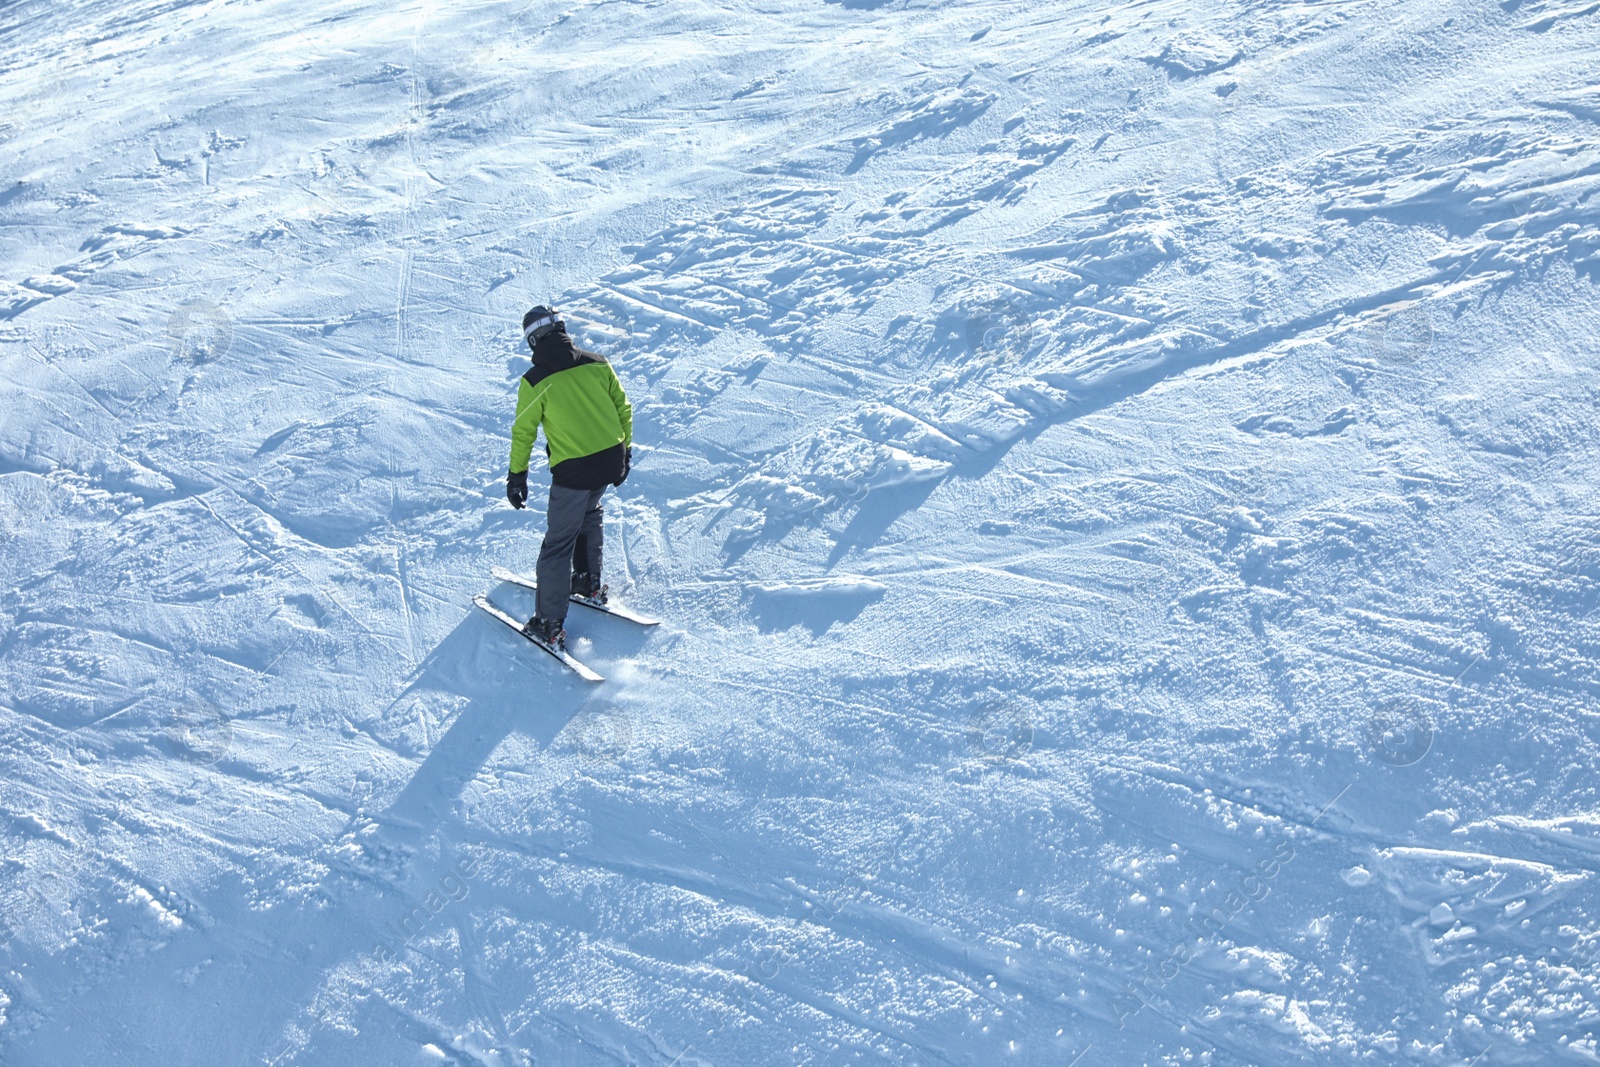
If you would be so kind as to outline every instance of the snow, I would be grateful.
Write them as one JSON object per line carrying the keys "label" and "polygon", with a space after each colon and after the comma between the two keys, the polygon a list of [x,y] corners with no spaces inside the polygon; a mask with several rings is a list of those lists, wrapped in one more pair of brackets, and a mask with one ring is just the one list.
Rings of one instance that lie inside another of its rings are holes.
{"label": "snow", "polygon": [[[0,16],[0,1062],[153,1064],[1600,1063],[1600,515],[1600,127],[1600,6],[1587,2],[922,3],[917,0],[436,3],[16,0]],[[588,686],[471,606],[474,593],[531,614],[532,595],[489,577],[495,563],[531,571],[543,518],[502,498],[523,310],[550,300],[614,363],[637,408],[636,472],[607,502],[607,578],[618,600],[665,621],[655,629],[574,613],[572,651],[608,679]]]}

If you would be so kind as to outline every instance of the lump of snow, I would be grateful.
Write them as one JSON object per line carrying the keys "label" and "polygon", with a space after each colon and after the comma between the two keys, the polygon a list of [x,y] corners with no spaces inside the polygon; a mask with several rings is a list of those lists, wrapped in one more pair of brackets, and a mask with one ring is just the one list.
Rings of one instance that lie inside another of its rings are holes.
{"label": "lump of snow", "polygon": [[850,595],[875,598],[881,596],[888,588],[881,583],[864,577],[843,576],[834,578],[793,582],[779,582],[765,583],[756,587],[763,595],[800,599],[821,598],[833,595]]}
{"label": "lump of snow", "polygon": [[827,502],[824,498],[801,487],[763,474],[753,474],[736,485],[734,491],[746,499],[754,507],[780,518],[798,515],[817,510]]}
{"label": "lump of snow", "polygon": [[30,277],[24,280],[21,284],[25,287],[33,290],[51,295],[61,295],[72,291],[77,288],[77,283],[57,275],[49,274]]}
{"label": "lump of snow", "polygon": [[151,239],[172,239],[184,236],[189,231],[162,225],[125,222],[106,227],[104,232]]}
{"label": "lump of snow", "polygon": [[173,911],[166,906],[148,890],[141,886],[133,886],[131,898],[144,905],[159,924],[172,929],[179,929],[183,924],[182,919]]}
{"label": "lump of snow", "polygon": [[14,317],[34,304],[41,302],[47,298],[37,291],[12,283],[0,281],[0,319]]}
{"label": "lump of snow", "polygon": [[818,636],[835,624],[853,620],[869,605],[883,597],[888,587],[867,577],[839,576],[814,580],[789,583],[767,583],[750,589],[751,606],[764,633],[802,624]]}
{"label": "lump of snow", "polygon": [[868,489],[882,489],[920,481],[933,480],[943,477],[951,467],[951,463],[912,454],[900,448],[886,447],[882,456],[870,474],[867,484]]}
{"label": "lump of snow", "polygon": [[1146,59],[1154,64],[1182,77],[1201,75],[1230,66],[1242,56],[1241,51],[1224,39],[1207,31],[1199,30],[1183,34],[1176,38],[1158,55]]}
{"label": "lump of snow", "polygon": [[877,153],[909,142],[941,137],[981,116],[999,97],[995,93],[975,87],[964,87],[935,93],[921,98],[886,127],[874,133],[854,139],[856,154],[846,173],[859,171]]}
{"label": "lump of snow", "polygon": [[1283,259],[1299,253],[1311,244],[1311,240],[1303,236],[1268,232],[1262,232],[1243,241],[1241,247],[1263,258],[1276,259]]}
{"label": "lump of snow", "polygon": [[1347,885],[1356,888],[1364,887],[1371,883],[1372,877],[1371,873],[1364,866],[1358,865],[1343,872],[1342,876]]}
{"label": "lump of snow", "polygon": [[1430,812],[1423,818],[1423,822],[1429,824],[1437,824],[1446,829],[1453,829],[1459,821],[1459,814],[1453,809],[1437,809]]}
{"label": "lump of snow", "polygon": [[1242,532],[1261,534],[1265,533],[1266,514],[1262,511],[1241,506],[1236,506],[1223,512],[1218,518],[1219,524]]}

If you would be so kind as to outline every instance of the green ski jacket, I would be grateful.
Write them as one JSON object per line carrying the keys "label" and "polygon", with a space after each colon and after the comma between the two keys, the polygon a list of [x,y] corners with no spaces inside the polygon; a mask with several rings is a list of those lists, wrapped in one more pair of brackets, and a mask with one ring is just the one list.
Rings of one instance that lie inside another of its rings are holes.
{"label": "green ski jacket", "polygon": [[534,365],[519,381],[517,409],[513,425],[509,470],[513,473],[526,472],[538,431],[542,425],[554,483],[574,488],[595,489],[614,482],[621,476],[626,451],[632,444],[632,408],[612,367],[601,355],[577,348],[563,331],[557,330],[539,339],[533,352]]}

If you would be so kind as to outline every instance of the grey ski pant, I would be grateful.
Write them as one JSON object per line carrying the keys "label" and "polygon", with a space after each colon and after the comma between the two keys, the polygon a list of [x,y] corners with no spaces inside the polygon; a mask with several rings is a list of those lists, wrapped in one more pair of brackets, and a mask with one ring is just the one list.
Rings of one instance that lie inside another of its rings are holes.
{"label": "grey ski pant", "polygon": [[[592,574],[601,573],[603,557],[603,509],[600,503],[606,488],[589,491],[551,484],[549,498],[546,533],[537,564],[537,613],[540,618],[561,620],[566,617],[574,570],[585,570]],[[574,549],[582,547],[584,558],[574,561]]]}

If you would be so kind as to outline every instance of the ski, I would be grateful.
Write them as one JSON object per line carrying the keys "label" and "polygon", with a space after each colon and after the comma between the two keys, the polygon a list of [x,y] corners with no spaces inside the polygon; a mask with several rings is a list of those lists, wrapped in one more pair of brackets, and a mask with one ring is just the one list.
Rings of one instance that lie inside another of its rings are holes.
{"label": "ski", "polygon": [[[644,626],[654,626],[659,625],[660,620],[640,615],[630,610],[608,602],[603,602],[574,594],[568,598],[571,602]],[[535,581],[501,566],[493,566],[492,573],[495,578],[532,590],[538,590]]]}
{"label": "ski", "polygon": [[586,680],[592,682],[602,682],[603,677],[574,658],[566,652],[524,631],[521,623],[495,605],[485,596],[481,594],[474,597],[474,603],[483,610],[541,649],[545,651]]}

